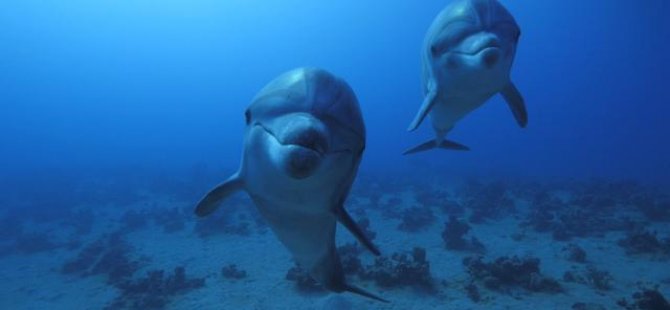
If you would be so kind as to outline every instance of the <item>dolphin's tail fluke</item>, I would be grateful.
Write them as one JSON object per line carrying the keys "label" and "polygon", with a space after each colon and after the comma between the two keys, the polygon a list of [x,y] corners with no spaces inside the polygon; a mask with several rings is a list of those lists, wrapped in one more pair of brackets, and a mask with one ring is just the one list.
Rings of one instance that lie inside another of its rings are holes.
{"label": "dolphin's tail fluke", "polygon": [[389,303],[389,301],[369,292],[353,285],[345,284],[345,286],[344,290],[349,292],[363,296],[369,298],[382,302],[387,303]]}
{"label": "dolphin's tail fluke", "polygon": [[436,148],[440,148],[444,149],[462,151],[466,151],[471,150],[467,146],[460,144],[456,142],[444,139],[438,145],[437,141],[433,139],[433,140],[428,141],[408,150],[403,153],[403,155],[407,155],[420,152],[425,151]]}

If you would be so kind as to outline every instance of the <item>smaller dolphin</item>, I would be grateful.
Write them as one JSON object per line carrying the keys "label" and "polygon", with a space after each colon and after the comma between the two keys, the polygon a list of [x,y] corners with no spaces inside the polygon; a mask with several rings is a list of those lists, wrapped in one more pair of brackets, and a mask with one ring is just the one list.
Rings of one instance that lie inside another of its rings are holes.
{"label": "smaller dolphin", "polygon": [[340,222],[368,249],[376,255],[381,254],[352,219],[343,206],[356,175],[365,146],[366,137],[364,124],[355,94],[344,81],[323,70],[302,68],[285,73],[271,82],[259,92],[245,113],[246,123],[243,158],[239,170],[226,181],[214,188],[200,201],[195,210],[198,216],[206,216],[214,212],[222,200],[238,190],[247,192],[280,241],[286,246],[301,267],[309,272],[312,277],[327,289],[336,292],[348,291],[381,301],[385,300],[346,282],[335,244],[336,221]]}
{"label": "smaller dolphin", "polygon": [[442,11],[436,18],[426,36],[422,53],[422,79],[425,98],[418,112],[409,127],[409,131],[415,130],[429,113],[436,135],[434,139],[408,150],[403,154],[409,154],[436,148],[460,150],[468,150],[467,146],[445,139],[446,134],[454,127],[455,123],[480,106],[497,93],[501,93],[512,111],[518,124],[524,128],[527,124],[527,113],[523,98],[510,79],[510,73],[520,35],[520,29],[511,14],[497,0],[457,0]]}

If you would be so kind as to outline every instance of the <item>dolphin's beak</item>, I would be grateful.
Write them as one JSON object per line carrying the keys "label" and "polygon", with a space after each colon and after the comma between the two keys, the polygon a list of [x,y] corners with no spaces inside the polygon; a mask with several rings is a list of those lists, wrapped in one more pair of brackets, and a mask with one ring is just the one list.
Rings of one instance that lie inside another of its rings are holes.
{"label": "dolphin's beak", "polygon": [[502,48],[502,45],[499,38],[494,34],[485,32],[481,32],[472,35],[468,38],[464,44],[458,50],[454,51],[457,54],[465,55],[470,56],[476,56],[489,51],[494,50],[498,50]]}
{"label": "dolphin's beak", "polygon": [[327,130],[324,124],[319,120],[308,114],[297,113],[288,115],[280,118],[275,121],[271,127],[261,125],[265,131],[273,137],[280,146],[276,151],[280,154],[272,154],[280,161],[276,163],[291,177],[295,179],[303,179],[312,175],[318,168],[324,156],[329,150],[329,144],[327,136]]}
{"label": "dolphin's beak", "polygon": [[497,35],[490,33],[483,32],[472,35],[456,54],[459,54],[472,59],[475,59],[485,67],[491,69],[497,65],[502,57],[502,44]]}
{"label": "dolphin's beak", "polygon": [[309,149],[320,154],[325,154],[328,150],[328,141],[324,133],[320,130],[311,126],[306,128],[298,129],[290,131],[283,138],[282,144],[287,145],[294,145]]}

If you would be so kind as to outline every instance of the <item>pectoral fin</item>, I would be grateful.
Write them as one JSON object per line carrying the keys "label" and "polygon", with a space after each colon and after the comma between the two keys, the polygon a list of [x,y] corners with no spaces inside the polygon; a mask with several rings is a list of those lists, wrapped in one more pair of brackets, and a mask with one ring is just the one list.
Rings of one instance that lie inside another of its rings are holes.
{"label": "pectoral fin", "polygon": [[375,255],[379,256],[380,252],[372,242],[368,238],[363,231],[354,221],[351,217],[341,205],[340,207],[336,208],[336,214],[338,221],[350,231],[359,242]]}
{"label": "pectoral fin", "polygon": [[436,87],[431,84],[422,104],[414,119],[408,128],[408,131],[412,131],[416,130],[431,110],[437,101],[437,91]]}
{"label": "pectoral fin", "polygon": [[204,217],[214,212],[218,207],[221,202],[232,194],[244,188],[244,183],[237,173],[236,173],[227,180],[213,189],[204,196],[197,205],[195,209],[195,213],[197,216]]}
{"label": "pectoral fin", "polygon": [[512,112],[519,126],[523,128],[526,127],[528,120],[527,112],[523,97],[515,86],[511,81],[505,86],[501,92],[502,96],[506,101]]}

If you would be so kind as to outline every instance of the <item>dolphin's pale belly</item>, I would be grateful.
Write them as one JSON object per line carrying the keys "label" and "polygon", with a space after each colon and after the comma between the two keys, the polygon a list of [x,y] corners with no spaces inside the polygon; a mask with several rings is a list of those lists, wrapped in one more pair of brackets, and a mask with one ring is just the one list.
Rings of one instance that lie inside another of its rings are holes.
{"label": "dolphin's pale belly", "polygon": [[433,126],[436,131],[446,133],[460,120],[468,114],[485,103],[488,98],[483,98],[481,99],[471,100],[455,99],[443,100],[434,106],[430,114]]}
{"label": "dolphin's pale belly", "polygon": [[[298,263],[306,269],[309,270],[313,269],[317,263],[324,260],[324,257],[331,255],[330,251],[334,249],[336,218],[334,214],[330,212],[310,213],[295,211],[300,208],[286,204],[270,202],[259,197],[252,197],[262,214],[278,238],[289,250]],[[325,209],[325,207],[313,206],[316,209]]]}

